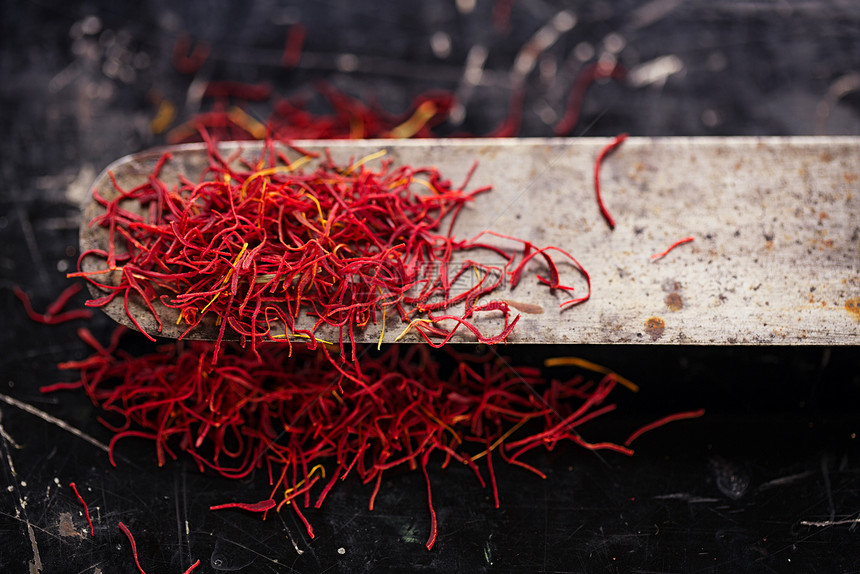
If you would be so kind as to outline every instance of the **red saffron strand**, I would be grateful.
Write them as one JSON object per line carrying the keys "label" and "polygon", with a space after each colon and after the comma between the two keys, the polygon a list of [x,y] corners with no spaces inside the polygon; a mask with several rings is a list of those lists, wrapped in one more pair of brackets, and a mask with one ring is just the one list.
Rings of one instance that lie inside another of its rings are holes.
{"label": "red saffron strand", "polygon": [[492,449],[488,443],[487,448],[487,464],[494,500],[494,505],[496,509],[500,508],[500,503],[498,489],[494,470],[492,462]]}
{"label": "red saffron strand", "polygon": [[235,508],[252,512],[264,512],[276,507],[276,502],[272,498],[255,503],[239,503],[235,502],[222,504],[218,505],[210,506],[210,510],[218,510]]}
{"label": "red saffron strand", "polygon": [[306,35],[306,28],[299,24],[289,26],[284,50],[282,56],[282,65],[287,68],[296,68],[300,62],[302,50]]}
{"label": "red saffron strand", "polygon": [[428,505],[431,519],[430,528],[430,533],[427,541],[425,545],[428,551],[432,549],[436,541],[438,532],[436,511],[435,511],[432,500],[431,484],[427,470],[426,459],[426,454],[425,459],[421,465],[422,471],[425,477],[427,487]]}
{"label": "red saffron strand", "polygon": [[510,31],[510,22],[512,9],[515,2],[515,0],[494,0],[491,15],[493,26],[495,32],[504,36],[507,36]]}
{"label": "red saffron strand", "polygon": [[183,574],[189,574],[194,570],[201,564],[201,560],[197,559],[187,570],[185,570]]}
{"label": "red saffron strand", "polygon": [[600,188],[600,169],[602,162],[606,156],[622,144],[628,136],[625,132],[616,137],[613,141],[603,148],[599,154],[595,162],[594,173],[594,182],[596,197],[601,213],[611,229],[615,228],[615,221],[610,214],[603,201]]}
{"label": "red saffron strand", "polygon": [[68,302],[82,287],[78,284],[74,284],[63,291],[57,299],[48,306],[45,315],[35,311],[26,292],[16,285],[12,288],[15,295],[22,303],[28,317],[35,322],[47,325],[54,325],[78,319],[89,319],[93,317],[92,312],[82,309],[60,312]]}
{"label": "red saffron strand", "polygon": [[125,524],[121,520],[118,524],[121,531],[125,534],[129,541],[131,546],[133,558],[138,569],[141,574],[146,574],[139,561],[136,543],[134,537],[131,532]]}
{"label": "red saffron strand", "polygon": [[693,411],[683,412],[670,415],[648,424],[642,427],[630,435],[627,439],[624,444],[628,446],[639,437],[643,434],[669,423],[675,421],[702,417],[705,413],[705,409],[699,409]]}
{"label": "red saffron strand", "polygon": [[[78,389],[83,387],[83,384],[80,382],[66,383],[68,382],[61,382],[50,385],[46,385],[39,388],[40,392],[45,394],[62,390],[73,390]],[[68,363],[62,363],[59,365],[68,365]]]}
{"label": "red saffron strand", "polygon": [[45,314],[49,316],[58,314],[63,310],[72,297],[82,290],[83,287],[81,283],[75,282],[61,292],[61,293],[56,300],[47,306]]}
{"label": "red saffron strand", "polygon": [[271,97],[272,91],[271,85],[267,83],[252,84],[240,82],[224,81],[217,82],[209,82],[206,86],[203,96],[205,98],[211,98],[224,100],[232,98],[251,102],[256,101],[266,101]]}
{"label": "red saffron strand", "polygon": [[368,510],[373,511],[376,498],[380,488],[382,477],[383,472],[380,470],[377,475],[377,479],[369,501]]}
{"label": "red saffron strand", "polygon": [[89,511],[88,506],[80,494],[76,486],[75,482],[70,482],[69,485],[74,492],[77,498],[82,505],[84,509],[85,516],[87,520],[91,532],[91,536],[94,537],[94,527],[90,515]]}
{"label": "red saffron strand", "polygon": [[570,92],[563,117],[554,127],[555,136],[566,136],[575,128],[578,123],[587,90],[595,80],[606,78],[623,78],[626,73],[624,67],[616,63],[609,64],[600,62],[585,65],[576,78]]}
{"label": "red saffron strand", "polygon": [[694,241],[694,237],[690,236],[679,240],[672,244],[663,252],[652,255],[651,256],[652,263],[661,259],[674,249],[680,245]]}
{"label": "red saffron strand", "polygon": [[201,68],[209,56],[210,50],[208,44],[201,42],[197,43],[189,53],[193,41],[191,35],[186,33],[179,36],[175,42],[172,54],[172,62],[175,68],[180,74],[187,75],[193,75]]}
{"label": "red saffron strand", "polygon": [[316,538],[311,524],[310,523],[301,511],[298,504],[294,502],[291,506],[297,515],[305,526],[308,534],[311,539]]}

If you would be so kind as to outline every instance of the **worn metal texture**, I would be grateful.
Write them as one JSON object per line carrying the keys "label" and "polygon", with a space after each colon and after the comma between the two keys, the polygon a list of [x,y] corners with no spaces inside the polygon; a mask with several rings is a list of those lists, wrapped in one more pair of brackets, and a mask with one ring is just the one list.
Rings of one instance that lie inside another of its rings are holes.
{"label": "worn metal texture", "polygon": [[[469,187],[492,185],[493,191],[479,196],[460,215],[454,233],[464,239],[489,229],[569,251],[590,273],[593,294],[586,303],[562,309],[559,304],[571,295],[552,291],[534,279],[545,267],[534,261],[517,287],[492,294],[519,309],[520,318],[509,343],[763,344],[850,345],[860,340],[860,137],[733,137],[729,138],[630,138],[605,161],[600,174],[604,199],[618,226],[612,231],[601,217],[595,197],[593,175],[596,156],[610,140],[603,138],[570,139],[299,142],[306,149],[328,148],[335,160],[346,163],[383,148],[395,164],[438,166],[445,177],[459,182],[476,160],[479,164]],[[143,181],[162,152],[155,150],[121,159],[109,168],[125,189]],[[167,168],[196,178],[206,157],[200,145],[187,145],[173,150],[175,160]],[[106,244],[104,229],[82,225],[82,250]],[[562,277],[584,295],[588,286],[571,265],[560,264]],[[155,333],[155,322],[140,302],[131,301],[132,312],[146,330]],[[177,316],[164,307],[163,337],[177,337],[185,329],[175,326]],[[494,335],[502,326],[497,312],[474,321],[483,332]],[[131,325],[119,299],[104,310],[119,322]],[[656,261],[649,257],[688,235],[695,239]],[[392,342],[406,325],[391,317],[382,341]],[[212,322],[188,334],[189,338],[212,339],[218,334]],[[378,341],[382,328],[381,322],[356,335],[361,342]],[[94,186],[108,198],[115,193],[105,170]],[[260,143],[224,143],[225,148],[240,147],[252,157]],[[83,262],[85,271],[104,267],[104,261],[94,257]],[[93,202],[86,207],[83,219],[90,220],[101,208]],[[338,335],[322,327],[316,334],[324,339]],[[473,340],[464,329],[453,341]],[[419,341],[413,332],[401,340]]]}

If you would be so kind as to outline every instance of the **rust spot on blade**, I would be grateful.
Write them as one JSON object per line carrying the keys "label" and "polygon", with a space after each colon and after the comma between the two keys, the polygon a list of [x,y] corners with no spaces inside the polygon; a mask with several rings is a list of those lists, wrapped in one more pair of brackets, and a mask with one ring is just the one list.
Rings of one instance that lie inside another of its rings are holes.
{"label": "rust spot on blade", "polygon": [[860,298],[848,298],[845,303],[845,308],[847,312],[854,316],[854,318],[860,320]]}
{"label": "rust spot on blade", "polygon": [[649,317],[645,322],[645,331],[651,338],[654,342],[662,336],[665,328],[665,322],[661,317]]}
{"label": "rust spot on blade", "polygon": [[544,309],[539,305],[532,304],[528,303],[518,302],[510,300],[501,300],[515,309],[523,313],[530,314],[544,314]]}
{"label": "rust spot on blade", "polygon": [[675,292],[670,292],[667,296],[665,300],[665,305],[672,311],[680,311],[683,307],[683,300],[679,293]]}

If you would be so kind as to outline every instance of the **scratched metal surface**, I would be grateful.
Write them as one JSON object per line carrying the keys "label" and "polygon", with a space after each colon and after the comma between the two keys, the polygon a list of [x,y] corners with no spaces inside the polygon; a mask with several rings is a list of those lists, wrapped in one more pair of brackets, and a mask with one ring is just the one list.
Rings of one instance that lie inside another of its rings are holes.
{"label": "scratched metal surface", "polygon": [[[592,187],[594,158],[608,142],[602,139],[468,140],[299,143],[308,151],[327,149],[343,164],[383,149],[395,165],[434,165],[451,181],[462,181],[476,160],[479,164],[470,188],[493,186],[460,213],[454,233],[460,238],[471,238],[488,229],[528,239],[541,246],[554,245],[571,252],[590,274],[593,297],[581,306],[561,310],[560,302],[585,293],[588,285],[569,264],[561,264],[563,282],[577,286],[576,294],[553,292],[537,282],[536,275],[546,273],[545,265],[532,264],[515,289],[508,286],[491,296],[533,310],[520,316],[510,343],[806,344],[857,345],[860,335],[860,138],[632,138],[606,164],[602,178],[605,200],[620,224],[611,231],[600,216]],[[118,160],[99,176],[94,186],[104,198],[117,196],[108,169],[125,190],[141,185],[163,152],[153,151]],[[176,149],[165,182],[177,184],[179,172],[195,182],[206,165],[203,145],[190,145]],[[164,337],[180,337],[187,327],[178,323],[178,312],[156,302]],[[107,249],[107,228],[81,226],[81,250]],[[158,336],[158,324],[141,300],[132,299],[131,313],[145,330]],[[484,333],[493,334],[504,328],[498,313],[489,313],[474,322]],[[695,240],[657,263],[649,259],[679,238],[692,236]],[[104,309],[113,319],[134,328],[119,297]],[[215,339],[220,329],[213,320],[188,334],[189,338]],[[357,342],[377,342],[384,331],[381,321],[356,335]],[[381,341],[392,343],[404,329],[398,318],[391,317]],[[250,159],[259,156],[259,144],[225,145],[225,153],[240,147]],[[94,256],[84,261],[83,271],[105,270],[105,260]],[[105,210],[92,200],[83,214],[87,222]],[[316,332],[322,339],[337,340],[338,330],[322,328]],[[464,328],[453,341],[468,342],[473,335]],[[313,328],[313,318],[304,317],[299,328]],[[403,341],[420,342],[419,335],[408,334]]]}
{"label": "scratched metal surface", "polygon": [[[517,73],[528,78],[521,136],[550,137],[576,73],[591,58],[616,57],[635,73],[629,83],[598,84],[588,92],[575,136],[761,136],[858,135],[860,131],[860,16],[853,2],[590,1],[516,0],[507,33],[490,25],[494,1],[279,2],[69,2],[1,0],[0,10],[0,305],[0,572],[136,572],[119,520],[133,531],[146,572],[181,572],[199,557],[199,572],[350,572],[435,570],[522,572],[831,572],[859,570],[860,477],[857,406],[860,402],[860,359],[857,346],[522,345],[500,348],[512,361],[538,365],[543,357],[573,353],[612,367],[641,385],[639,395],[622,395],[614,416],[587,428],[587,438],[608,439],[674,410],[705,407],[709,415],[641,438],[634,458],[596,457],[569,447],[528,461],[548,472],[547,481],[497,464],[502,508],[493,509],[490,495],[463,469],[430,472],[441,531],[434,552],[424,550],[429,520],[420,476],[408,474],[387,477],[373,512],[366,511],[370,488],[349,481],[333,491],[322,510],[307,512],[317,534],[312,541],[289,512],[261,521],[249,515],[208,512],[209,504],[268,496],[265,479],[238,484],[200,475],[185,459],[157,468],[150,444],[132,441],[119,445],[117,468],[110,468],[103,448],[111,438],[87,400],[73,393],[43,397],[38,387],[68,379],[54,364],[89,354],[71,324],[50,328],[28,322],[10,287],[21,284],[41,309],[61,290],[77,255],[79,208],[99,170],[116,158],[165,142],[149,130],[159,95],[176,102],[180,121],[201,108],[199,87],[209,79],[269,80],[281,94],[309,93],[317,77],[400,112],[420,90],[441,87],[454,90],[466,102],[458,129],[486,135],[504,119]],[[213,45],[211,58],[195,77],[181,76],[169,63],[174,40],[183,30]],[[308,25],[307,53],[296,71],[280,67],[286,25],[301,21]],[[576,15],[576,25],[536,51],[529,41],[563,12]],[[81,507],[68,486],[74,480],[93,513],[96,536],[89,538]],[[605,166],[608,184],[629,172],[615,170],[627,150],[623,149]],[[101,315],[89,327],[105,338],[113,322]],[[145,340],[129,341],[137,352],[153,349]]]}

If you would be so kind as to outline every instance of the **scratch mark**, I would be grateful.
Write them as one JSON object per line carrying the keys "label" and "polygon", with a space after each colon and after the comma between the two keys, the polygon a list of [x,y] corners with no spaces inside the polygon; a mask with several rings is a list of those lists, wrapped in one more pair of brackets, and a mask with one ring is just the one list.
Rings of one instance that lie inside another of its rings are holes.
{"label": "scratch mark", "polygon": [[778,478],[771,480],[760,485],[757,490],[760,491],[779,486],[783,486],[806,478],[812,475],[812,470],[803,472]]}
{"label": "scratch mark", "polygon": [[800,524],[804,526],[825,527],[841,525],[852,524],[860,524],[860,518],[856,518],[854,519],[835,520],[819,521],[801,521]]}
{"label": "scratch mark", "polygon": [[[221,542],[233,545],[238,547],[257,557],[262,558],[270,563],[282,566],[277,559],[274,559],[239,542],[228,538],[220,537],[216,541],[215,547],[212,554],[212,565],[218,570],[237,570],[241,568],[233,568],[232,565],[226,565],[222,563],[215,564],[216,561],[223,560],[215,556],[219,555],[218,547]],[[249,565],[254,562],[255,558],[252,557],[248,563],[242,566],[242,568]]]}
{"label": "scratch mark", "polygon": [[[12,459],[10,450],[7,448],[3,448],[7,464],[13,479],[17,478],[17,473]],[[0,411],[0,436],[4,441],[13,446],[20,448],[11,438],[5,430],[5,429],[2,425],[2,411]]]}
{"label": "scratch mark", "polygon": [[828,468],[827,458],[825,454],[821,459],[821,467],[825,488],[825,492],[827,497],[829,512],[829,521],[833,521],[835,517],[835,509],[832,496],[832,492]]}
{"label": "scratch mark", "polygon": [[47,422],[51,423],[68,432],[84,440],[97,447],[105,452],[109,452],[109,447],[101,442],[67,423],[66,422],[51,415],[26,403],[4,394],[0,393],[0,399],[12,406],[14,406]]}
{"label": "scratch mark", "polygon": [[672,494],[658,495],[653,497],[653,499],[660,500],[681,500],[690,503],[705,503],[718,502],[721,500],[716,498],[696,497],[687,493],[670,493]]}
{"label": "scratch mark", "polygon": [[[179,552],[180,564],[184,563],[184,548],[182,530],[182,514],[180,510],[180,502],[179,504],[180,495],[178,482],[174,479],[174,496],[176,517],[177,533]],[[188,531],[188,522],[186,518],[185,522],[186,536]]]}
{"label": "scratch mark", "polygon": [[[281,520],[281,524],[286,532],[287,532],[286,537],[292,544],[296,551],[297,555],[293,562],[294,567],[300,556],[309,550],[320,569],[322,565],[313,547],[305,540],[305,545],[308,550],[302,550],[296,541],[296,537],[294,537],[292,531],[284,518],[285,517],[279,511],[276,516]],[[293,516],[294,523],[296,520],[295,516]],[[291,571],[294,571],[291,566]],[[325,573],[325,570],[321,571]]]}
{"label": "scratch mark", "polygon": [[[12,446],[16,449],[20,450],[23,447],[17,443],[7,432],[4,427],[0,423],[0,436]],[[0,412],[0,421],[2,421],[2,412]]]}
{"label": "scratch mark", "polygon": [[23,236],[31,257],[39,273],[39,276],[42,283],[48,283],[49,279],[47,275],[44,263],[37,243],[35,234],[28,215],[20,205],[17,209],[17,214],[20,221]]}
{"label": "scratch mark", "polygon": [[543,496],[544,507],[543,511],[544,515],[544,537],[543,560],[543,571],[546,572],[549,533],[548,532],[548,503],[547,490],[545,485],[543,489],[544,498]]}
{"label": "scratch mark", "polygon": [[33,527],[33,525],[27,522],[28,533],[31,543],[34,556],[32,561],[29,564],[31,574],[36,574],[40,573],[43,567]]}
{"label": "scratch mark", "polygon": [[38,531],[52,538],[57,541],[63,541],[63,539],[53,532],[50,531],[37,525],[35,525],[20,516],[20,509],[16,509],[16,516],[5,512],[0,512],[0,516],[3,516],[17,521],[23,524],[27,524],[29,528],[30,527],[34,528]]}
{"label": "scratch mark", "polygon": [[637,8],[632,14],[629,23],[630,29],[635,30],[649,26],[668,16],[673,11],[683,4],[683,0],[653,0]]}
{"label": "scratch mark", "polygon": [[305,552],[299,548],[295,540],[288,534],[286,537],[291,543],[298,555],[300,556]]}

